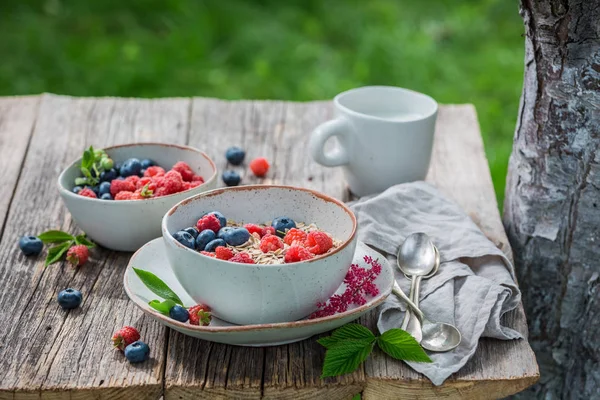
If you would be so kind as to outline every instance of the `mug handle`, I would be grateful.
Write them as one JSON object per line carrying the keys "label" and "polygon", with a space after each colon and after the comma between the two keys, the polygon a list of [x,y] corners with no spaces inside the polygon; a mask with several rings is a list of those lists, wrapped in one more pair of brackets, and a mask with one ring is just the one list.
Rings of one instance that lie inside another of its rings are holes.
{"label": "mug handle", "polygon": [[309,142],[309,150],[313,159],[318,163],[325,166],[332,167],[344,165],[349,163],[349,156],[347,151],[340,143],[337,149],[325,153],[324,148],[325,144],[330,137],[335,136],[341,137],[349,135],[349,128],[347,121],[341,118],[328,121],[318,126],[312,133]]}

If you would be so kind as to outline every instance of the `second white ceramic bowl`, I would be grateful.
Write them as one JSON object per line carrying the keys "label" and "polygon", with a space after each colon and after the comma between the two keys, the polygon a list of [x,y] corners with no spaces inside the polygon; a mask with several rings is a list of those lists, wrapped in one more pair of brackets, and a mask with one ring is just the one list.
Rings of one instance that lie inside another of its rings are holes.
{"label": "second white ceramic bowl", "polygon": [[192,147],[157,143],[137,143],[108,147],[104,149],[115,163],[121,163],[129,158],[150,159],[168,171],[177,161],[183,161],[189,164],[196,174],[203,176],[206,182],[197,187],[176,194],[143,200],[135,200],[115,201],[95,199],[77,195],[71,191],[75,177],[81,176],[80,168],[81,158],[75,161],[61,173],[58,179],[58,189],[65,204],[77,225],[84,231],[91,240],[106,248],[121,251],[135,251],[147,242],[161,236],[161,219],[171,207],[187,197],[215,188],[217,184],[217,170],[213,161],[204,153]]}
{"label": "second white ceramic bowl", "polygon": [[[196,302],[209,305],[217,317],[235,324],[256,324],[294,321],[305,317],[316,310],[318,302],[325,302],[341,284],[351,264],[356,246],[356,218],[350,209],[340,201],[308,189],[284,186],[255,185],[219,189],[191,197],[174,206],[163,218],[162,227],[168,258],[174,273],[181,285]],[[233,263],[205,256],[180,244],[172,237],[173,233],[190,226],[194,226],[199,217],[209,211],[219,211],[229,220],[246,223],[263,223],[284,215],[298,222],[313,223],[344,243],[330,253],[307,261],[277,265],[264,265]]]}

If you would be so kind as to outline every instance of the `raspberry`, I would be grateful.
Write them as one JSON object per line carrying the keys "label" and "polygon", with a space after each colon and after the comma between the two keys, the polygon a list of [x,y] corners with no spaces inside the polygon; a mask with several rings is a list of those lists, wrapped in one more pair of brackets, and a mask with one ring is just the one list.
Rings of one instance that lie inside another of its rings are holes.
{"label": "raspberry", "polygon": [[233,251],[229,248],[222,246],[218,246],[215,251],[216,257],[218,259],[224,260],[228,260],[235,256],[234,255]]}
{"label": "raspberry", "polygon": [[290,263],[308,260],[313,258],[315,256],[305,248],[297,245],[293,245],[287,249],[284,259],[285,263]]}
{"label": "raspberry", "polygon": [[143,177],[137,181],[136,188],[137,189],[142,189],[145,185],[149,185],[152,181],[153,180],[149,177]]}
{"label": "raspberry", "polygon": [[97,198],[97,196],[94,191],[88,188],[84,188],[78,192],[78,195],[86,197],[95,198]]}
{"label": "raspberry", "polygon": [[114,198],[114,200],[131,200],[134,193],[130,191],[120,191]]}
{"label": "raspberry", "polygon": [[[200,251],[200,254],[204,254],[203,255],[215,258],[216,256],[216,254],[211,252],[204,251]],[[221,247],[223,246],[218,246]]]}
{"label": "raspberry", "polygon": [[295,244],[303,245],[306,240],[307,236],[307,233],[301,230],[296,228],[293,228],[288,231],[284,237],[284,242],[289,245],[293,245],[295,241],[297,243]]}
{"label": "raspberry", "polygon": [[262,228],[261,237],[268,236],[266,235],[272,234],[270,235],[275,235],[276,231],[274,227],[270,226],[264,226],[266,227]]}
{"label": "raspberry", "polygon": [[264,177],[266,174],[270,166],[268,162],[265,158],[256,158],[250,162],[249,166],[254,175],[258,177]]}
{"label": "raspberry", "polygon": [[182,185],[182,189],[183,191],[187,190],[191,188],[191,182],[184,181]]}
{"label": "raspberry", "polygon": [[194,325],[205,326],[210,324],[211,318],[211,308],[207,306],[202,304],[197,305],[193,306],[188,309],[189,315],[189,324]]}
{"label": "raspberry", "polygon": [[183,180],[180,173],[176,171],[171,170],[165,174],[163,181],[159,188],[163,189],[162,195],[168,195],[180,192],[183,190]]}
{"label": "raspberry", "polygon": [[192,182],[197,182],[204,183],[204,178],[202,176],[198,175],[194,175],[192,179]]}
{"label": "raspberry", "polygon": [[216,233],[217,233],[221,227],[219,220],[215,215],[211,214],[207,214],[198,220],[196,226],[199,232],[206,230],[204,229],[209,229]]}
{"label": "raspberry", "polygon": [[262,237],[262,234],[263,228],[257,225],[253,224],[245,224],[244,226],[249,232],[251,234],[257,233],[258,235]]}
{"label": "raspberry", "polygon": [[333,245],[331,237],[324,232],[320,231],[313,231],[308,234],[305,244],[310,252],[314,254],[323,254],[327,252]]}
{"label": "raspberry", "polygon": [[67,257],[66,258],[68,262],[72,264],[72,266],[81,266],[87,262],[89,255],[89,251],[87,246],[83,245],[75,245],[70,248],[67,253]]}
{"label": "raspberry", "polygon": [[133,193],[129,199],[130,200],[141,200],[146,198],[146,197],[142,195],[142,189],[138,189]]}
{"label": "raspberry", "polygon": [[125,326],[120,329],[113,335],[112,339],[114,347],[122,351],[130,344],[140,339],[140,335],[138,331],[133,327],[129,326]]}
{"label": "raspberry", "polygon": [[116,180],[111,180],[110,192],[112,196],[116,199],[117,194],[122,191],[133,192],[136,190],[136,186],[131,181],[114,179]]}
{"label": "raspberry", "polygon": [[199,186],[205,182],[201,181],[191,181],[193,182],[189,182],[190,188],[194,188]]}
{"label": "raspberry", "polygon": [[192,181],[194,176],[194,173],[191,167],[186,163],[182,161],[179,161],[173,166],[171,170],[179,172],[182,177],[183,181]]}
{"label": "raspberry", "polygon": [[166,172],[164,169],[158,166],[150,166],[152,167],[148,167],[144,173],[144,177],[164,176]]}
{"label": "raspberry", "polygon": [[260,242],[260,248],[263,253],[266,253],[270,251],[275,251],[284,247],[283,243],[281,239],[275,235],[267,235],[262,238]]}
{"label": "raspberry", "polygon": [[132,183],[137,187],[137,183],[140,181],[140,177],[139,177],[135,175],[130,175],[132,176],[128,176],[125,180]]}
{"label": "raspberry", "polygon": [[242,252],[235,255],[228,261],[232,262],[243,263],[251,264],[255,264],[254,260],[253,260],[249,254],[245,252]]}

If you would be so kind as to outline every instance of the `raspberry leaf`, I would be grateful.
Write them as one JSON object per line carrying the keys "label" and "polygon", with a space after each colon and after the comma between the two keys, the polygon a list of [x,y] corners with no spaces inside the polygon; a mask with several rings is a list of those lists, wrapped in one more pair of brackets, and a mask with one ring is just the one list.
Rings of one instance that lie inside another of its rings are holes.
{"label": "raspberry leaf", "polygon": [[368,356],[372,351],[376,338],[371,339],[347,339],[339,342],[331,347],[326,351],[321,378],[346,374],[356,370],[359,366]]}
{"label": "raspberry leaf", "polygon": [[158,300],[153,300],[148,303],[150,307],[154,308],[156,310],[165,315],[169,315],[169,312],[172,307],[176,305],[176,303],[172,300],[168,299],[163,301],[162,302]]}
{"label": "raspberry leaf", "polygon": [[65,232],[58,230],[49,230],[38,235],[38,238],[47,244],[50,243],[63,243],[63,242],[75,240],[75,237]]}
{"label": "raspberry leaf", "polygon": [[183,304],[179,297],[169,288],[167,284],[158,277],[151,272],[135,268],[133,268],[134,271],[141,280],[146,286],[150,290],[157,295],[164,299],[171,300],[178,304],[183,305]]}
{"label": "raspberry leaf", "polygon": [[380,349],[390,356],[396,359],[410,361],[431,363],[432,361],[419,344],[409,333],[401,329],[390,329],[377,338],[377,342]]}
{"label": "raspberry leaf", "polygon": [[352,324],[347,324],[337,329],[333,332],[331,336],[320,338],[317,342],[323,346],[328,349],[332,347],[340,342],[344,340],[351,339],[374,341],[376,338],[372,332],[367,328],[359,324],[351,323]]}
{"label": "raspberry leaf", "polygon": [[88,247],[88,248],[92,248],[96,246],[95,243],[94,243],[87,239],[85,234],[80,234],[75,237],[75,240],[76,244],[80,245],[84,245]]}
{"label": "raspberry leaf", "polygon": [[45,261],[45,266],[48,266],[61,260],[62,256],[65,254],[72,244],[72,240],[67,242],[64,242],[53,247],[48,250],[47,257]]}

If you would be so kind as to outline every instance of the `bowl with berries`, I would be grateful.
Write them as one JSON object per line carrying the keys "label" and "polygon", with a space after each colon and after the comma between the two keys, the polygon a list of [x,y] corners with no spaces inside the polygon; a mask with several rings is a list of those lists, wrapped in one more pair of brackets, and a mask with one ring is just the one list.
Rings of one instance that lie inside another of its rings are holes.
{"label": "bowl with berries", "polygon": [[103,149],[90,148],[85,150],[82,157],[70,164],[58,177],[58,190],[68,210],[79,227],[96,243],[106,248],[121,251],[135,251],[148,241],[161,235],[161,218],[171,207],[187,197],[215,188],[217,184],[217,169],[213,161],[204,153],[192,147],[157,143],[139,143],[113,146]]}
{"label": "bowl with berries", "polygon": [[163,218],[162,231],[168,260],[175,275],[183,287],[196,302],[211,305],[214,314],[222,319],[235,324],[273,323],[295,321],[315,312],[318,303],[326,301],[342,283],[350,266],[356,247],[356,218],[350,209],[339,200],[305,188],[271,185],[251,185],[212,190],[184,200],[169,210]]}

